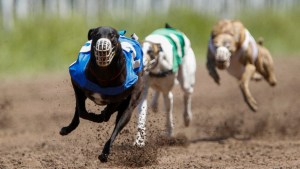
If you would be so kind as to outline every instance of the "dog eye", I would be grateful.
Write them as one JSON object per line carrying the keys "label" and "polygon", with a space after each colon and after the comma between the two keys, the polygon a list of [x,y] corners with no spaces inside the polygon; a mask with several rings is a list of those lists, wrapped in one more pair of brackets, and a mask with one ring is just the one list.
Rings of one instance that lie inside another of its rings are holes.
{"label": "dog eye", "polygon": [[215,48],[221,47],[219,46],[222,46],[216,43],[213,45]]}
{"label": "dog eye", "polygon": [[112,40],[118,39],[117,38],[116,34],[112,33],[108,33],[110,34],[108,35],[111,39]]}
{"label": "dog eye", "polygon": [[116,36],[112,36],[111,40],[112,44],[116,44],[118,40]]}

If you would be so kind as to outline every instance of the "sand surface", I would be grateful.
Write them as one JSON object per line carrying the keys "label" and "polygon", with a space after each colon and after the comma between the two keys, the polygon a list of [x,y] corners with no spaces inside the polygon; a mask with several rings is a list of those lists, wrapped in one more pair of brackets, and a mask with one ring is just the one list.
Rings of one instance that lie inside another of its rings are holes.
{"label": "sand surface", "polygon": [[[173,89],[174,97],[175,139],[170,140],[164,137],[165,124],[166,120],[161,97],[158,113],[149,111],[147,126],[148,142],[146,147],[142,149],[132,146],[136,131],[137,116],[135,112],[128,124],[120,134],[114,143],[107,163],[101,163],[97,158],[100,153],[114,126],[115,115],[106,123],[99,124],[82,120],[78,128],[67,136],[59,136],[59,129],[70,122],[73,116],[75,103],[73,91],[67,71],[60,74],[43,74],[28,78],[17,79],[7,78],[1,79],[0,90],[0,169],[25,168],[93,168],[133,168],[137,167],[146,168],[281,168],[300,168],[300,59],[295,57],[285,58],[274,58],[278,85],[272,89],[264,80],[260,82],[251,82],[250,88],[259,105],[259,110],[255,113],[250,110],[244,102],[236,80],[225,72],[220,72],[221,78],[221,86],[216,85],[209,76],[205,66],[205,61],[199,61],[197,69],[197,81],[192,103],[193,121],[188,128],[184,127],[183,118],[183,102],[182,93],[178,85]],[[98,110],[102,108],[89,101],[87,104],[88,110]]]}

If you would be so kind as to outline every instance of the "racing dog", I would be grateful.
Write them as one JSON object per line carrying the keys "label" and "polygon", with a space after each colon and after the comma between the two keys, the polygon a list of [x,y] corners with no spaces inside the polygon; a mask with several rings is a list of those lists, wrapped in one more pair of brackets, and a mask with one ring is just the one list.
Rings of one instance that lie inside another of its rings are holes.
{"label": "racing dog", "polygon": [[[79,119],[81,118],[99,123],[108,121],[113,113],[117,111],[118,112],[114,129],[111,136],[106,143],[102,152],[98,157],[101,162],[106,162],[110,151],[110,147],[118,134],[130,119],[134,108],[138,105],[143,88],[143,84],[142,80],[143,76],[143,69],[142,65],[143,61],[142,49],[138,42],[133,38],[124,37],[125,31],[119,33],[113,27],[99,27],[94,29],[90,29],[88,33],[88,41],[81,49],[77,61],[72,64],[69,69],[72,84],[75,92],[76,102],[75,113],[73,119],[69,125],[61,129],[60,134],[63,135],[67,135],[79,126]],[[106,105],[106,107],[98,114],[86,111],[85,102],[87,98],[99,105]]]}
{"label": "racing dog", "polygon": [[167,117],[166,127],[167,127],[167,136],[173,136],[173,98],[172,89],[177,79],[178,80],[184,93],[184,118],[185,126],[189,126],[191,119],[192,121],[191,102],[191,96],[195,82],[196,62],[194,53],[191,47],[190,41],[185,34],[171,27],[170,25],[166,24],[165,28],[158,29],[146,37],[142,44],[145,61],[150,60],[150,63],[146,63],[147,67],[146,68],[148,73],[145,76],[145,83],[143,95],[138,110],[139,113],[138,118],[138,130],[135,142],[134,144],[141,147],[145,145],[146,128],[147,100],[148,89],[151,87],[154,91],[154,96],[152,102],[152,109],[157,112],[159,93],[162,93],[164,101]]}
{"label": "racing dog", "polygon": [[238,79],[239,83],[240,90],[241,90],[245,101],[252,111],[257,111],[258,107],[256,101],[251,94],[249,88],[249,83],[252,78],[257,80],[263,77],[271,86],[275,86],[277,82],[276,78],[274,73],[273,62],[270,52],[262,45],[262,41],[257,43],[249,32],[240,21],[228,20],[219,20],[213,27],[211,32],[211,36],[209,41],[207,55],[207,68],[211,77],[212,77],[217,84],[220,84],[220,78],[216,70],[216,67],[221,70],[226,69],[230,74]]}

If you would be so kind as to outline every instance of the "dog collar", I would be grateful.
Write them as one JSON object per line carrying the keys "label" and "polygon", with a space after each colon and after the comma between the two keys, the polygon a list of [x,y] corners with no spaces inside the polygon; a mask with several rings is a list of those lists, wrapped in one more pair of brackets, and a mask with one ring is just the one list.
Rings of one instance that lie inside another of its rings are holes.
{"label": "dog collar", "polygon": [[173,70],[167,70],[169,71],[157,72],[159,73],[149,72],[149,76],[152,77],[162,78],[174,73]]}

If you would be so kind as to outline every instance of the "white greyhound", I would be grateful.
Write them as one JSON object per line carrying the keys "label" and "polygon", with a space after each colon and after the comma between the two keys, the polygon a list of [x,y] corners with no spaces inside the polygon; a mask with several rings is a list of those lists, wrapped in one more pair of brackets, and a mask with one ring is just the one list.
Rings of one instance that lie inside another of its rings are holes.
{"label": "white greyhound", "polygon": [[146,37],[142,45],[144,56],[144,60],[148,73],[145,78],[145,86],[141,101],[138,107],[138,132],[134,144],[141,147],[145,145],[147,105],[147,97],[149,86],[154,90],[154,96],[151,105],[152,111],[157,111],[158,103],[157,103],[160,91],[162,93],[164,100],[165,108],[167,115],[167,120],[166,124],[167,132],[167,136],[172,137],[174,125],[173,122],[173,98],[172,89],[177,79],[178,80],[184,93],[184,120],[185,126],[189,126],[191,119],[192,121],[191,102],[191,96],[195,82],[196,64],[195,55],[191,47],[190,40],[181,32],[173,28],[166,24],[166,27],[161,29],[156,30],[151,34]]}

